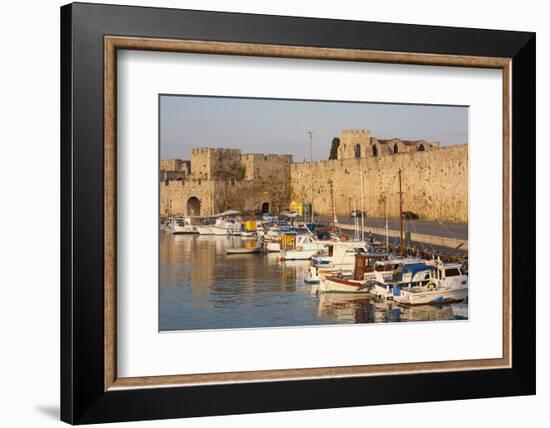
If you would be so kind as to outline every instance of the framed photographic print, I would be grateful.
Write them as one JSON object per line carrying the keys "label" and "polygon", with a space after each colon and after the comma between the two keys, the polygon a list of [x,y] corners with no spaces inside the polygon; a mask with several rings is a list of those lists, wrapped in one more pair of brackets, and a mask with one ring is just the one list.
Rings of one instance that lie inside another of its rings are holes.
{"label": "framed photographic print", "polygon": [[62,246],[61,356],[62,420],[75,424],[535,394],[535,35],[531,33],[76,3],[61,8]]}

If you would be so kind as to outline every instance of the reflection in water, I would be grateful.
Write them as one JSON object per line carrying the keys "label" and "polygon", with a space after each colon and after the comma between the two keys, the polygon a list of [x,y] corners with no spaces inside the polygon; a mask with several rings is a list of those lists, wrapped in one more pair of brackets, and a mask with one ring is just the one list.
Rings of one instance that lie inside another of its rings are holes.
{"label": "reflection in water", "polygon": [[448,320],[463,318],[453,315],[453,309],[449,306],[436,307],[432,306],[403,307],[391,302],[376,301],[366,295],[337,294],[315,294],[303,280],[307,274],[308,262],[300,261],[280,262],[278,253],[260,254],[226,254],[226,247],[245,246],[247,242],[238,237],[187,235],[161,238],[160,247],[160,330],[173,330],[237,328],[366,323]]}

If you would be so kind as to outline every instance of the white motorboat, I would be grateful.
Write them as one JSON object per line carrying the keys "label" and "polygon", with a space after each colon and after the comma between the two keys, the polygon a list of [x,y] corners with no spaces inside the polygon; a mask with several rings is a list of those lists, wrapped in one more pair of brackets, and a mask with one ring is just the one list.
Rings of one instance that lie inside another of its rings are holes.
{"label": "white motorboat", "polygon": [[239,213],[236,211],[229,211],[225,213],[230,213],[232,214],[221,215],[216,219],[215,223],[211,227],[215,235],[220,235],[224,236],[231,235],[241,235],[243,228],[243,223],[242,219],[233,216],[233,213]]}
{"label": "white motorboat", "polygon": [[397,270],[389,271],[375,270],[369,278],[371,282],[371,293],[378,297],[386,299],[393,299],[399,287],[405,285],[410,288],[418,286],[426,285],[431,271],[435,269],[434,265],[429,265],[426,260],[416,259],[396,259],[391,262],[398,263]]}
{"label": "white motorboat", "polygon": [[216,226],[211,226],[212,234],[218,236],[229,236],[230,234],[230,230],[224,227]]}
{"label": "white motorboat", "polygon": [[394,300],[399,303],[407,305],[436,305],[461,302],[468,297],[468,277],[462,270],[462,265],[455,263],[443,263],[439,260],[433,262],[432,268],[428,273],[428,277],[423,282],[421,286],[414,287],[404,284],[398,286],[394,292]]}
{"label": "white motorboat", "polygon": [[329,271],[340,270],[353,270],[355,263],[355,254],[368,253],[368,246],[366,242],[362,241],[342,241],[329,243],[327,247],[327,255],[323,255],[312,257],[312,261],[314,266],[318,267],[320,271],[325,270]]}
{"label": "white motorboat", "polygon": [[281,241],[284,235],[288,236],[293,235],[311,235],[311,232],[307,226],[303,223],[290,224],[286,222],[282,222],[272,226],[267,232],[264,228],[263,237],[267,252],[279,252],[283,249],[284,245],[281,245]]}
{"label": "white motorboat", "polygon": [[313,256],[325,251],[330,243],[329,241],[321,241],[315,238],[310,232],[306,234],[294,235],[289,235],[293,238],[288,243],[283,237],[282,242],[286,244],[283,249],[281,249],[280,254],[281,260],[309,260]]}
{"label": "white motorboat", "polygon": [[304,280],[305,283],[316,284],[320,283],[320,280],[326,276],[340,274],[347,275],[351,274],[354,268],[355,260],[355,255],[359,253],[366,253],[368,247],[366,243],[361,241],[339,241],[337,242],[329,242],[326,249],[327,255],[314,255],[311,259],[311,264],[308,275]]}
{"label": "white motorboat", "polygon": [[211,226],[207,225],[196,225],[195,228],[198,234],[203,235],[214,235],[214,231]]}
{"label": "white motorboat", "polygon": [[280,242],[272,241],[267,241],[266,244],[266,250],[269,252],[276,252],[280,253],[281,249],[281,245]]}
{"label": "white motorboat", "polygon": [[168,226],[167,230],[168,230],[173,234],[194,234],[198,233],[196,229],[196,218],[190,217],[171,217],[168,222]]}

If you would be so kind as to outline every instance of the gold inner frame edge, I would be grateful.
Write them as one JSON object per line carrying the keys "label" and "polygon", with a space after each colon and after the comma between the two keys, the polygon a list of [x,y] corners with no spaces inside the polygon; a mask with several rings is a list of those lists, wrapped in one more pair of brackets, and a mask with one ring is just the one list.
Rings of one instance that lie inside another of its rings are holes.
{"label": "gold inner frame edge", "polygon": [[[391,375],[412,373],[511,368],[511,272],[511,186],[512,182],[511,157],[511,58],[431,54],[277,45],[112,36],[104,36],[104,390],[151,387],[186,386],[209,384],[273,381],[323,378],[354,377],[378,375]],[[116,354],[117,331],[116,316],[116,150],[116,90],[117,80],[116,65],[118,49],[178,52],[191,53],[288,58],[446,66],[502,69],[503,86],[503,303],[503,358],[410,363],[271,370],[121,378],[117,377]]]}

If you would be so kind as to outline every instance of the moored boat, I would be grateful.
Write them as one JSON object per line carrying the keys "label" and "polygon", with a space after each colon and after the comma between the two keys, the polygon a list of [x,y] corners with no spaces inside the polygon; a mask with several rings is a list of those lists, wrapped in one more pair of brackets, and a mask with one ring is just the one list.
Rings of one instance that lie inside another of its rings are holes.
{"label": "moored boat", "polygon": [[418,286],[426,284],[429,276],[429,272],[435,269],[434,266],[428,265],[426,260],[405,258],[397,258],[384,262],[380,262],[375,268],[374,272],[368,277],[371,281],[371,291],[377,298],[394,299],[394,287],[400,286],[404,285],[410,287]]}
{"label": "moored boat", "polygon": [[198,234],[201,235],[213,235],[215,234],[214,231],[211,226],[207,225],[196,225],[195,228]]}
{"label": "moored boat", "polygon": [[395,292],[394,300],[399,303],[407,305],[436,305],[461,302],[468,297],[468,277],[462,270],[462,265],[455,263],[443,263],[439,261],[435,261],[433,269],[429,271],[429,276],[420,287],[399,287],[399,292]]}
{"label": "moored boat", "polygon": [[216,220],[214,224],[210,226],[212,230],[214,235],[222,236],[235,235],[241,235],[244,225],[243,220],[236,216],[241,212],[233,210],[229,210],[216,215]]}
{"label": "moored boat", "polygon": [[363,241],[340,241],[327,244],[327,254],[314,257],[312,257],[312,264],[320,269],[325,269],[330,271],[337,270],[353,270],[355,263],[355,255],[359,253],[368,253],[368,244]]}
{"label": "moored boat", "polygon": [[173,234],[194,234],[198,233],[196,229],[197,218],[191,217],[169,217],[167,229]]}
{"label": "moored boat", "polygon": [[309,260],[313,256],[325,251],[330,243],[329,241],[321,241],[317,239],[310,232],[305,234],[292,234],[288,240],[284,237],[281,241],[284,245],[280,252],[280,256],[281,260]]}
{"label": "moored boat", "polygon": [[283,249],[284,245],[281,245],[281,240],[284,235],[289,235],[293,234],[297,235],[306,234],[310,234],[312,229],[314,228],[314,225],[306,225],[302,223],[298,223],[292,224],[286,221],[282,221],[272,225],[266,232],[264,228],[263,237],[265,242],[266,250],[269,252],[279,252]]}
{"label": "moored boat", "polygon": [[317,291],[324,292],[366,293],[370,292],[370,285],[371,281],[367,278],[367,274],[373,271],[375,262],[379,260],[388,258],[388,254],[384,253],[363,253],[355,255],[355,264],[353,274],[348,275],[338,274],[322,277]]}

